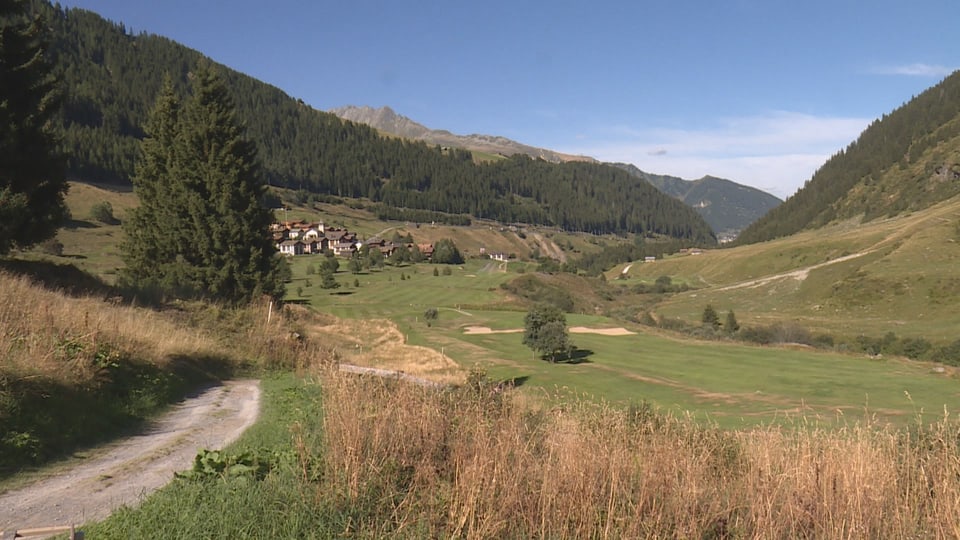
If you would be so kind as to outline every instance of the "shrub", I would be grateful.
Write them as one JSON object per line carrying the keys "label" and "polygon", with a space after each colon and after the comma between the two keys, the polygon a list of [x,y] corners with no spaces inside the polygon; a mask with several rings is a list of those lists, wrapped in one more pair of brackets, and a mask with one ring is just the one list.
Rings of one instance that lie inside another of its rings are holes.
{"label": "shrub", "polygon": [[44,253],[55,256],[63,256],[64,244],[55,238],[44,241],[40,245],[40,250]]}
{"label": "shrub", "polygon": [[566,312],[572,312],[575,307],[573,296],[563,288],[546,283],[534,275],[524,275],[514,280],[503,283],[501,288],[532,302],[550,304]]}
{"label": "shrub", "polygon": [[900,350],[903,355],[911,359],[919,359],[926,355],[932,348],[932,344],[927,340],[923,338],[902,338],[900,345]]}
{"label": "shrub", "polygon": [[90,212],[90,217],[95,220],[105,224],[114,225],[120,223],[114,215],[111,203],[107,201],[103,201],[92,205]]}
{"label": "shrub", "polygon": [[956,340],[950,344],[939,348],[934,355],[934,359],[939,362],[949,365],[960,366],[960,340]]}

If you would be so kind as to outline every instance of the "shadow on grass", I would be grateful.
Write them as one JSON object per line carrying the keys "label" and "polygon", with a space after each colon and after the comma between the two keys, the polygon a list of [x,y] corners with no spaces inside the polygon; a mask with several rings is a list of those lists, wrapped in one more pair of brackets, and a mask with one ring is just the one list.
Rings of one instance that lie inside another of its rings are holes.
{"label": "shadow on grass", "polygon": [[0,376],[5,401],[0,406],[0,465],[0,479],[117,438],[141,432],[148,427],[151,419],[169,405],[197,395],[232,375],[236,369],[227,358],[213,355],[181,355],[170,358],[169,363],[162,367],[149,362],[121,360],[104,367],[95,379],[83,385],[69,384],[43,376],[13,378]]}
{"label": "shadow on grass", "polygon": [[338,291],[336,292],[329,293],[332,295],[341,296],[348,296],[354,294],[354,291]]}
{"label": "shadow on grass", "polygon": [[14,259],[0,259],[0,270],[16,275],[32,278],[39,285],[49,290],[60,291],[72,296],[103,294],[106,297],[117,294],[116,290],[98,278],[79,269],[71,264],[60,264],[49,261],[33,261]]}
{"label": "shadow on grass", "polygon": [[63,226],[68,229],[90,229],[99,227],[95,223],[85,220],[81,220],[71,219]]}
{"label": "shadow on grass", "polygon": [[502,380],[496,383],[496,387],[501,388],[511,388],[519,387],[525,384],[530,378],[531,376],[525,375]]}
{"label": "shadow on grass", "polygon": [[578,349],[573,350],[567,357],[556,361],[556,363],[561,363],[573,365],[588,363],[592,363],[589,359],[590,356],[594,355],[594,351],[587,349]]}

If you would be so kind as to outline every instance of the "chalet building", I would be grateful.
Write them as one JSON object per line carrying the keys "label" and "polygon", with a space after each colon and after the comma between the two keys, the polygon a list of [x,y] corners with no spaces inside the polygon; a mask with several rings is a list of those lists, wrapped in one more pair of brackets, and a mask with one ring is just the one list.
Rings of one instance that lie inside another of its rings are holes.
{"label": "chalet building", "polygon": [[349,258],[353,256],[353,254],[357,252],[357,248],[356,243],[348,241],[337,241],[339,242],[331,243],[330,248],[336,256]]}
{"label": "chalet building", "polygon": [[434,249],[433,244],[416,244],[419,250],[423,256],[425,260],[431,260],[433,255]]}
{"label": "chalet building", "polygon": [[[361,243],[355,233],[343,228],[326,228],[322,222],[307,222],[302,219],[271,224],[270,229],[275,244],[280,253],[290,256],[322,253],[330,250],[335,256],[348,258],[357,253],[361,245],[365,244],[370,249],[377,249],[385,257],[389,257],[404,244],[398,244],[375,237]],[[417,244],[424,258],[429,260],[433,253],[433,244]],[[405,244],[408,249],[415,244]]]}
{"label": "chalet building", "polygon": [[302,241],[289,239],[282,242],[277,246],[281,254],[292,256],[300,255],[304,254],[305,247]]}

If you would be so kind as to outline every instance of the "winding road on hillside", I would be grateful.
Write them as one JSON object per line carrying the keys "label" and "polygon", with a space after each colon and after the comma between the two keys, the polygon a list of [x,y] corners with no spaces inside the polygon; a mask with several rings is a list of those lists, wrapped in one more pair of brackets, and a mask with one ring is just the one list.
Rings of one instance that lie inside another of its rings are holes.
{"label": "winding road on hillside", "polygon": [[121,440],[94,451],[92,456],[54,467],[47,477],[20,488],[0,494],[0,531],[60,525],[72,525],[105,518],[122,505],[137,505],[143,497],[170,482],[175,472],[189,469],[198,450],[220,448],[235,440],[257,419],[260,403],[260,390],[258,380],[239,380],[208,388],[185,399],[156,421],[142,434]]}
{"label": "winding road on hillside", "polygon": [[721,287],[716,289],[718,291],[724,291],[742,288],[749,288],[762,286],[777,280],[792,278],[798,281],[804,281],[808,276],[810,272],[824,267],[860,257],[873,252],[876,248],[871,249],[840,257],[821,263],[790,271]]}

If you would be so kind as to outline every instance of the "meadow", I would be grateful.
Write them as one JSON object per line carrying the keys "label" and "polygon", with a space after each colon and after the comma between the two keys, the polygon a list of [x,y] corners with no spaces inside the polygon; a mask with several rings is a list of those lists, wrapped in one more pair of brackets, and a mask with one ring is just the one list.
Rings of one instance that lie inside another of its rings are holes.
{"label": "meadow", "polygon": [[627,265],[610,270],[607,277],[626,288],[638,282],[652,283],[659,276],[666,275],[695,286],[693,290],[666,298],[655,307],[659,315],[698,322],[706,303],[721,311],[734,310],[742,324],[769,324],[777,321],[790,322],[815,331],[852,339],[859,335],[879,337],[891,331],[899,336],[922,337],[940,345],[955,340],[960,315],[954,307],[960,296],[960,280],[956,271],[960,256],[960,200],[952,199],[925,211],[862,224],[852,220],[815,231],[802,232],[788,238],[730,249],[709,250],[698,256],[680,254],[651,263],[631,265],[624,280],[616,280]]}
{"label": "meadow", "polygon": [[[535,263],[470,258],[461,266],[419,264],[350,273],[342,260],[337,289],[321,289],[319,275],[308,273],[308,266],[319,266],[319,255],[290,258],[293,276],[286,299],[334,317],[327,325],[312,325],[316,338],[347,361],[413,372],[447,382],[461,382],[470,369],[481,368],[498,380],[519,383],[522,392],[552,401],[559,394],[624,405],[648,402],[676,414],[688,414],[729,427],[808,420],[834,425],[871,416],[903,426],[919,414],[938,414],[957,399],[951,368],[936,374],[931,364],[894,358],[869,359],[862,355],[819,352],[802,348],[758,347],[683,338],[616,318],[582,314],[569,314],[569,325],[602,328],[625,326],[637,334],[626,336],[572,335],[582,355],[577,362],[552,365],[535,358],[516,334],[464,335],[465,326],[520,329],[528,303],[502,291],[501,284],[535,272]],[[936,241],[957,227],[949,221],[960,209],[944,203],[931,214],[884,221],[865,227],[837,223],[827,236],[805,233],[776,242],[631,265],[626,280],[615,279],[625,267],[610,270],[608,277],[619,310],[630,313],[633,303],[651,301],[628,292],[629,286],[665,275],[701,288],[659,298],[655,307],[659,315],[698,321],[704,305],[711,302],[721,313],[734,308],[743,325],[785,320],[836,333],[881,335],[891,330],[904,335],[919,331],[946,336],[952,331],[950,301],[932,302],[916,294],[886,295],[871,291],[869,284],[910,274],[910,262],[923,254],[934,275],[927,280],[949,286],[950,262],[960,253],[954,243]],[[320,203],[311,208],[293,206],[284,217],[325,220],[370,235],[412,232],[418,240],[451,237],[476,252],[486,244],[516,250],[536,248],[537,237],[580,250],[597,249],[605,240],[541,231],[523,239],[515,232],[494,227],[412,227],[408,224],[376,221],[364,210]],[[85,218],[96,202],[110,201],[119,219],[136,202],[131,194],[74,184],[68,200],[78,226],[61,232],[65,256],[55,260],[73,262],[109,280],[120,261],[115,247],[122,229]],[[815,266],[802,281],[790,277],[743,287],[744,282]],[[577,297],[586,295],[591,287],[571,277],[557,283]],[[881,297],[870,305],[844,304],[844,294]],[[439,319],[428,326],[422,316],[427,308],[438,308]],[[869,314],[888,301],[901,313]],[[920,312],[921,304],[946,321],[927,321]]]}
{"label": "meadow", "polygon": [[[354,275],[342,270],[336,276],[346,286],[333,290],[320,289],[315,282],[302,299],[318,310],[345,319],[338,329],[352,320],[389,320],[400,332],[395,336],[408,344],[430,347],[466,370],[480,369],[496,380],[513,382],[525,393],[549,400],[586,398],[623,407],[648,402],[666,411],[731,428],[772,423],[814,423],[834,426],[865,419],[902,425],[914,422],[921,416],[940,416],[960,395],[951,372],[938,373],[932,364],[895,358],[871,359],[863,355],[833,353],[798,347],[763,347],[724,342],[683,339],[645,327],[597,315],[568,314],[568,326],[592,328],[628,327],[634,334],[613,336],[585,333],[570,334],[579,351],[574,361],[552,364],[538,358],[522,344],[520,333],[468,334],[464,330],[472,325],[499,330],[521,330],[526,307],[498,288],[501,283],[521,276],[513,271],[503,272],[492,261],[474,260],[462,266],[450,268],[450,275],[432,275],[441,266],[424,264],[373,270]],[[294,261],[294,284],[306,282],[305,268],[316,259],[304,257]],[[422,317],[425,309],[438,308],[439,318],[428,326]]]}
{"label": "meadow", "polygon": [[[574,361],[551,364],[534,357],[514,331],[522,326],[527,303],[505,293],[500,284],[533,273],[529,263],[509,263],[506,268],[475,258],[456,268],[422,264],[335,275],[342,287],[326,291],[306,268],[315,258],[295,258],[288,306],[267,325],[267,304],[238,311],[202,304],[179,304],[167,312],[114,304],[97,294],[68,296],[20,277],[0,273],[0,332],[9,337],[0,353],[0,404],[17,411],[23,396],[40,398],[65,388],[103,397],[96,408],[57,407],[55,413],[83,412],[92,419],[111,409],[134,413],[133,422],[95,432],[106,439],[138,425],[198,379],[249,370],[264,376],[263,420],[227,451],[226,456],[253,455],[261,472],[235,477],[212,475],[178,479],[134,509],[123,509],[105,522],[84,527],[89,537],[410,538],[559,538],[948,538],[960,535],[960,435],[948,405],[957,400],[956,377],[922,362],[696,340],[593,313],[568,314],[570,327],[631,330],[627,335],[571,334],[578,351]],[[338,372],[337,360],[391,367],[413,368],[457,385],[440,390]],[[29,454],[39,448],[54,455],[97,441],[65,439],[19,424],[3,442],[21,454],[21,464],[47,458]],[[708,255],[656,262],[676,265],[676,279],[736,284],[735,272],[709,262]],[[764,262],[780,273],[842,257],[854,246],[839,245],[824,256],[799,245]],[[557,281],[578,294],[588,295],[588,281]],[[135,380],[152,392],[129,392],[134,404],[119,399]],[[111,255],[100,259],[91,254],[75,260],[109,268]],[[684,301],[695,307],[704,297],[663,297],[663,305]],[[624,290],[615,300],[625,305],[640,299]],[[422,315],[431,306],[440,312],[428,326]],[[95,224],[76,233],[120,230]],[[0,415],[40,425],[41,421],[7,413]],[[637,272],[657,272],[665,266],[641,265]],[[489,327],[492,333],[467,333],[467,327]],[[734,260],[743,256],[733,250],[720,253]],[[57,418],[53,425],[69,425],[73,418]],[[32,381],[49,385],[23,392]],[[880,242],[865,239],[861,252]],[[86,253],[82,237],[73,252]]]}

